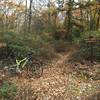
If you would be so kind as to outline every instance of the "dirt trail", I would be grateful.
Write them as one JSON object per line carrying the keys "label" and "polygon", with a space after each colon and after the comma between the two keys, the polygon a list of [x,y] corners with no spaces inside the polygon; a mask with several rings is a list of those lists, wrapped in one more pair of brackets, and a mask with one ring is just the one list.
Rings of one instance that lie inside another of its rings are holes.
{"label": "dirt trail", "polygon": [[[31,87],[31,89],[32,89],[39,94],[38,100],[50,100],[48,99],[52,100],[50,99],[54,100],[53,98],[56,97],[60,97],[58,96],[62,97],[61,95],[64,93],[67,85],[68,79],[67,75],[64,75],[63,72],[63,68],[64,64],[68,61],[71,55],[73,54],[74,50],[71,50],[63,54],[59,54],[59,58],[56,60],[52,61],[50,65],[48,65],[48,67],[44,69],[43,76],[41,78],[37,79],[31,79],[29,80],[21,78],[21,79],[16,78],[12,79],[15,84],[15,81],[18,85],[23,86],[27,84],[27,85]],[[61,100],[62,99],[58,99],[56,98],[57,100]]]}
{"label": "dirt trail", "polygon": [[[73,52],[72,50],[68,52],[65,53],[63,56],[62,54],[59,54],[59,59],[52,61],[51,64],[48,66],[48,68],[44,70],[44,74],[43,77],[47,77],[47,76],[50,77],[50,76],[54,76],[54,75],[56,76],[56,75],[62,75],[63,67],[65,63],[67,63],[67,61],[68,61]],[[55,75],[55,74],[57,74]]]}

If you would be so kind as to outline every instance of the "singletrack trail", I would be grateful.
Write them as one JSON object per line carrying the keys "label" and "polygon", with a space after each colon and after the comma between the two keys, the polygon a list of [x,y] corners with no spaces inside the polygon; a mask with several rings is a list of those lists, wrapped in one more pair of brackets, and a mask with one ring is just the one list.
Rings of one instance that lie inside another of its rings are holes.
{"label": "singletrack trail", "polygon": [[64,53],[65,54],[59,54],[59,55],[58,59],[53,60],[48,66],[47,65],[45,69],[44,69],[42,77],[41,77],[38,79],[34,79],[34,78],[29,80],[27,79],[22,78],[18,79],[18,77],[10,79],[13,81],[11,82],[17,83],[18,86],[22,86],[26,85],[31,87],[31,89],[33,89],[37,94],[38,92],[38,98],[37,100],[61,100],[63,100],[58,97],[61,97],[62,99],[62,95],[65,91],[67,84],[68,80],[68,76],[63,74],[63,68],[65,64],[69,59],[71,55],[76,51],[72,49],[70,50],[69,51]]}

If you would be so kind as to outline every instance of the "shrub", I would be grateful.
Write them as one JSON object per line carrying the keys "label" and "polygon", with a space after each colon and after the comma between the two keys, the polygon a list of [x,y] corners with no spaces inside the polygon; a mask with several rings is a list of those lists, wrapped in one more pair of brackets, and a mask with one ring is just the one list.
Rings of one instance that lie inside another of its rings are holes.
{"label": "shrub", "polygon": [[[89,38],[91,36],[95,37],[96,39],[100,39],[99,36],[100,38],[100,33],[99,35],[100,31],[100,30],[96,30],[98,31],[90,31],[82,33],[81,34],[80,38],[74,38],[74,43],[80,45],[80,47],[78,51],[73,55],[72,59],[75,61],[82,61],[83,59],[86,60],[90,60],[91,58],[91,48],[89,43],[86,43],[85,39]],[[100,42],[96,43],[93,45],[94,59],[96,61],[100,61],[100,43],[98,43]]]}
{"label": "shrub", "polygon": [[95,31],[89,31],[82,33],[81,32],[81,37],[82,39],[87,38],[92,35],[92,36],[96,37],[100,37],[100,29],[99,29]]}
{"label": "shrub", "polygon": [[[10,55],[11,54],[16,57],[20,55],[21,57],[28,49],[29,48],[25,47],[25,45],[22,39],[22,37],[17,34],[12,32],[7,32],[9,33],[4,33],[3,40],[4,41],[7,43],[7,48],[5,48],[4,53],[5,51],[7,55],[6,56],[6,57]],[[24,38],[24,37],[23,36],[23,38]],[[4,54],[4,56],[5,56],[5,55]]]}
{"label": "shrub", "polygon": [[12,84],[7,81],[5,81],[0,87],[0,98],[3,98],[3,100],[7,100],[5,99],[9,100],[13,100],[14,96],[15,97],[17,90],[17,88],[15,84]]}
{"label": "shrub", "polygon": [[52,40],[53,39],[52,36],[47,36],[42,34],[34,33],[35,34],[29,33],[31,34],[27,33],[23,35],[24,34],[9,33],[10,32],[6,33],[5,32],[4,39],[7,43],[8,44],[7,51],[8,55],[7,55],[8,57],[11,53],[11,51],[13,52],[11,58],[15,59],[18,58],[22,58],[26,56],[28,52],[33,51],[34,51],[34,54],[36,55],[45,56],[43,57],[48,57],[48,58],[52,56],[53,57],[54,52],[52,47],[50,43]]}

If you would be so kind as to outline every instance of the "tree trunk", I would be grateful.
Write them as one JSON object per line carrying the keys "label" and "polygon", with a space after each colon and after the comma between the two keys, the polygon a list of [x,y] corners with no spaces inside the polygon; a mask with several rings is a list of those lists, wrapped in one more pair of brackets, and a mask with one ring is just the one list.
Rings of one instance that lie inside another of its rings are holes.
{"label": "tree trunk", "polygon": [[30,0],[30,4],[29,11],[29,26],[28,31],[31,32],[31,25],[32,13],[32,4],[33,0]]}
{"label": "tree trunk", "polygon": [[68,5],[68,12],[67,10],[66,15],[68,19],[67,22],[68,20],[67,27],[67,32],[65,38],[70,40],[71,42],[72,40],[72,22],[71,24],[72,16],[72,11],[71,13],[72,9],[72,5],[73,1],[71,0],[69,0]]}
{"label": "tree trunk", "polygon": [[99,9],[97,21],[97,26],[96,24],[97,30],[99,28],[100,24],[100,11]]}
{"label": "tree trunk", "polygon": [[25,33],[27,30],[27,0],[26,0],[26,4],[25,11],[25,21],[24,24],[25,22],[24,31]]}

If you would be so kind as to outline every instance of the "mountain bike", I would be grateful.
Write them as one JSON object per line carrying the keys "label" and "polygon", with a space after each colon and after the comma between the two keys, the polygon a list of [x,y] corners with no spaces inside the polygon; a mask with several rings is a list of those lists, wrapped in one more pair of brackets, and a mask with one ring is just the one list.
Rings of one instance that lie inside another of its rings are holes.
{"label": "mountain bike", "polygon": [[33,55],[34,57],[33,53],[29,53],[26,57],[20,60],[16,59],[15,64],[12,64],[8,66],[4,67],[4,71],[9,72],[10,72],[11,75],[17,75],[23,73],[23,70],[26,70],[28,76],[31,77],[35,76],[37,78],[41,77],[43,73],[43,68],[40,62],[37,63],[36,59],[34,62]]}

